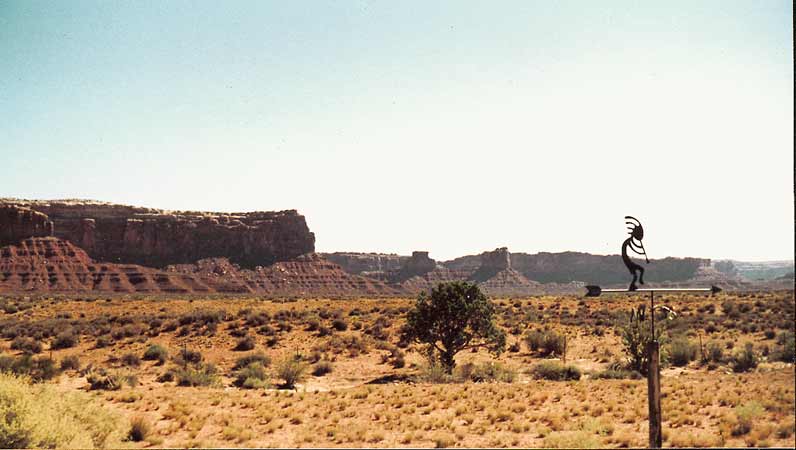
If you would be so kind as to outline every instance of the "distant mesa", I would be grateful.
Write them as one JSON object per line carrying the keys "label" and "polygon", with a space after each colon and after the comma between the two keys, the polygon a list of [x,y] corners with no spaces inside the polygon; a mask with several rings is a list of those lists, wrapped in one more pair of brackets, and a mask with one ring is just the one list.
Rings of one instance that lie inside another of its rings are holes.
{"label": "distant mesa", "polygon": [[[490,295],[582,294],[584,284],[625,285],[629,274],[618,255],[598,255],[576,252],[526,254],[509,252],[506,246],[445,261],[435,261],[426,250],[415,251],[410,255],[347,252],[315,253],[315,237],[298,211],[226,213],[163,210],[85,200],[34,200],[0,199],[0,292],[75,292],[230,293],[286,296],[412,296],[441,282],[463,280],[477,283]],[[771,278],[766,282],[777,288],[792,288],[793,262],[766,266],[692,258],[665,258],[652,261],[645,280],[654,285],[667,286],[709,282],[733,289],[751,286],[743,273],[763,273]]]}
{"label": "distant mesa", "polygon": [[[25,237],[51,235],[69,241],[82,248],[95,260],[129,263],[161,268],[171,264],[190,263],[204,258],[227,257],[232,261],[246,267],[272,264],[279,261],[287,261],[314,250],[315,236],[309,231],[304,217],[295,211],[230,213],[170,211],[82,200],[32,200],[0,199],[0,206],[39,213],[28,227],[33,231],[37,223],[42,232],[25,235],[12,228],[11,232],[2,231],[3,246]],[[4,216],[0,218],[0,229],[5,230],[11,219]],[[46,220],[51,223],[48,235],[44,229]]]}

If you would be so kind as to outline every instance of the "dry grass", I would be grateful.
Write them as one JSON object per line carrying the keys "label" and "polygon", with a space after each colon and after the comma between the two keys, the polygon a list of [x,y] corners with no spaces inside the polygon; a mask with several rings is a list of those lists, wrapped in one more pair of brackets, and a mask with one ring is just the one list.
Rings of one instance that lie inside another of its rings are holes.
{"label": "dry grass", "polygon": [[[116,391],[92,391],[95,401],[131,420],[146,420],[146,437],[128,445],[176,447],[214,446],[219,447],[457,447],[635,447],[647,444],[646,380],[591,378],[621,356],[620,342],[608,320],[634,303],[603,298],[585,303],[574,297],[545,297],[500,302],[501,326],[533,329],[542,325],[568,336],[566,364],[576,366],[583,375],[580,380],[550,381],[528,376],[529,370],[547,359],[525,347],[503,354],[496,362],[516,374],[511,377],[474,377],[488,381],[434,384],[404,380],[420,372],[426,362],[417,349],[402,349],[406,366],[397,368],[391,364],[403,313],[412,300],[306,300],[287,302],[232,298],[223,300],[149,299],[87,302],[67,299],[39,302],[41,306],[12,314],[0,313],[0,324],[13,318],[17,326],[39,327],[61,314],[81,311],[85,323],[113,316],[118,338],[98,349],[90,326],[73,325],[80,337],[75,347],[53,350],[55,360],[79,354],[81,366],[134,372],[139,382]],[[764,360],[751,372],[734,373],[726,360],[710,370],[698,361],[663,371],[663,403],[666,446],[793,446],[794,368],[784,363]],[[733,354],[727,343],[741,350],[744,343],[778,345],[763,332],[793,294],[756,294],[746,297],[724,294],[714,298],[675,296],[662,300],[680,310],[688,327],[714,325],[709,341],[725,346],[724,355]],[[179,355],[183,347],[201,353],[202,363],[216,366],[217,385],[202,387],[180,387],[173,381],[157,381],[166,371],[194,363],[169,361],[165,355]],[[242,354],[232,351],[245,330],[255,343],[251,355],[262,354],[275,364],[261,364],[256,374],[265,378],[256,390],[235,386]],[[314,369],[320,361],[333,365],[333,371],[297,380],[295,391],[276,389],[283,383],[278,362],[299,360]],[[84,373],[69,369],[46,384],[63,394],[88,388]],[[732,311],[743,309],[760,331],[744,333],[723,312],[723,302]],[[481,367],[496,360],[483,352],[466,353],[457,358],[459,366]],[[145,358],[137,365],[127,365],[133,358],[115,360],[116,355],[143,355],[153,344],[167,350],[162,358]],[[16,355],[9,338],[0,341],[2,353]],[[386,342],[376,339],[376,334],[389,336]]]}

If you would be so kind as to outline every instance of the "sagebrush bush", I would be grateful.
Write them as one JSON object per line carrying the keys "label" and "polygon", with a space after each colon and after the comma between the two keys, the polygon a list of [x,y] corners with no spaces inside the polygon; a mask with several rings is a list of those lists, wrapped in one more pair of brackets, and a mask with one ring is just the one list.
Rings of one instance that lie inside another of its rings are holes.
{"label": "sagebrush bush", "polygon": [[80,370],[80,361],[78,355],[70,355],[65,357],[61,360],[60,369],[63,370]]}
{"label": "sagebrush bush", "polygon": [[608,369],[603,371],[597,372],[591,375],[591,378],[596,379],[640,379],[644,377],[638,372],[633,370],[624,370]]}
{"label": "sagebrush bush", "polygon": [[188,364],[198,364],[202,362],[203,358],[202,354],[198,351],[194,351],[183,347],[173,359],[176,364],[184,366]]}
{"label": "sagebrush bush", "polygon": [[581,371],[576,366],[570,365],[565,365],[557,361],[543,361],[532,368],[531,373],[535,378],[556,381],[560,381],[579,380],[581,377]]}
{"label": "sagebrush bush", "polygon": [[32,381],[37,382],[51,379],[58,374],[58,370],[53,359],[46,357],[39,357],[35,358],[28,354],[24,354],[18,357],[8,356],[0,356],[0,372],[8,372],[12,374],[28,376]]}
{"label": "sagebrush bush", "polygon": [[475,364],[471,363],[463,364],[454,371],[454,378],[460,381],[485,382],[501,382],[512,383],[516,378],[516,371],[499,363],[493,362],[488,362],[480,364]]}
{"label": "sagebrush bush", "polygon": [[58,334],[53,342],[51,346],[52,349],[62,349],[74,347],[79,342],[79,338],[77,334],[72,330],[68,330]]}
{"label": "sagebrush bush", "polygon": [[307,367],[305,363],[292,357],[288,357],[279,363],[276,368],[276,375],[284,381],[282,387],[288,389],[293,389],[296,383],[300,382],[306,377]]}
{"label": "sagebrush bush", "polygon": [[671,341],[669,352],[669,360],[673,366],[685,366],[692,361],[696,359],[698,351],[696,346],[686,338],[676,338]]}
{"label": "sagebrush bush", "polygon": [[119,417],[96,404],[91,397],[81,392],[62,393],[51,386],[43,385],[31,385],[29,379],[5,373],[0,373],[0,448],[96,448],[121,447],[121,421]]}
{"label": "sagebrush bush", "polygon": [[266,379],[267,375],[264,366],[258,362],[252,362],[237,370],[235,374],[235,381],[232,383],[236,386],[249,389],[266,387],[267,385]]}
{"label": "sagebrush bush", "polygon": [[253,337],[247,335],[238,340],[234,349],[236,351],[248,351],[254,349],[256,343]]}
{"label": "sagebrush bush", "polygon": [[237,370],[245,367],[252,363],[258,363],[264,367],[268,367],[271,363],[271,358],[261,352],[255,352],[255,353],[244,356],[237,359],[235,364],[232,370]]}
{"label": "sagebrush bush", "polygon": [[167,361],[168,357],[168,350],[164,347],[157,344],[153,344],[148,347],[145,351],[143,355],[143,360],[154,360],[158,361],[158,364],[163,364]]}
{"label": "sagebrush bush", "polygon": [[730,364],[734,372],[746,372],[756,368],[759,362],[759,358],[754,350],[752,343],[746,343],[743,350],[736,351],[732,356]]}
{"label": "sagebrush bush", "polygon": [[141,361],[137,354],[131,353],[126,353],[121,357],[121,361],[124,365],[133,367],[137,367],[139,366]]}
{"label": "sagebrush bush", "polygon": [[323,376],[332,372],[334,367],[330,361],[319,361],[313,366],[312,375],[317,376]]}
{"label": "sagebrush bush", "polygon": [[15,350],[19,350],[25,353],[36,354],[41,353],[42,349],[42,345],[36,340],[32,338],[28,337],[24,337],[20,336],[13,339],[10,348]]}
{"label": "sagebrush bush", "polygon": [[216,367],[211,364],[196,364],[183,367],[178,367],[173,369],[173,374],[178,386],[187,386],[191,387],[202,386],[211,386],[219,383]]}
{"label": "sagebrush bush", "polygon": [[525,336],[524,340],[531,351],[536,352],[542,356],[557,355],[563,355],[566,350],[566,338],[565,336],[554,331],[545,329],[546,330],[532,330]]}

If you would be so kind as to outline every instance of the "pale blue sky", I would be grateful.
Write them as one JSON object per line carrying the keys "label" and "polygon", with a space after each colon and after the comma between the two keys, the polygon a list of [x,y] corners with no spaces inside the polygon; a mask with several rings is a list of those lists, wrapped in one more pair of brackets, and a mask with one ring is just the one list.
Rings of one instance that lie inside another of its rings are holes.
{"label": "pale blue sky", "polygon": [[757,260],[794,258],[792,5],[790,1],[649,1],[350,2],[0,1],[0,195],[27,198],[88,198],[162,208],[225,211],[299,209],[316,235],[318,250],[407,252],[423,248],[440,260],[503,246],[519,252],[574,250],[616,254],[624,235],[624,214],[639,216],[648,231],[645,241],[650,256],[695,256]]}

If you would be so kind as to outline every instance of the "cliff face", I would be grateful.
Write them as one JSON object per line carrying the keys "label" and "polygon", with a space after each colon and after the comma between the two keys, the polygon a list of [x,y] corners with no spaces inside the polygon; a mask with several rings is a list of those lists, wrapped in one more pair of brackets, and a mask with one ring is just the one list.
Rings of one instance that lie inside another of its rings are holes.
{"label": "cliff face", "polygon": [[[0,199],[0,205],[28,208],[39,213],[51,222],[51,235],[69,241],[83,249],[95,260],[138,264],[153,267],[163,267],[170,264],[191,263],[203,258],[228,257],[233,262],[246,267],[265,266],[280,261],[286,261],[314,251],[314,234],[309,231],[304,217],[293,210],[277,212],[225,213],[201,212],[176,212],[88,201],[31,201]],[[9,220],[0,214],[0,230],[6,230]]]}
{"label": "cliff face", "polygon": [[0,246],[15,244],[29,237],[36,237],[51,236],[53,232],[53,225],[46,215],[27,208],[10,205],[4,205],[0,204]]}
{"label": "cliff face", "polygon": [[393,254],[369,253],[336,252],[334,253],[320,253],[320,255],[329,261],[339,265],[342,269],[349,273],[356,274],[383,272],[383,273],[400,270],[403,264],[410,257]]}

